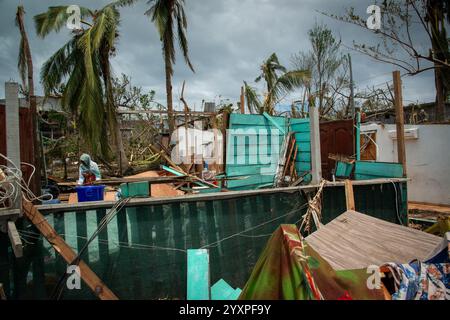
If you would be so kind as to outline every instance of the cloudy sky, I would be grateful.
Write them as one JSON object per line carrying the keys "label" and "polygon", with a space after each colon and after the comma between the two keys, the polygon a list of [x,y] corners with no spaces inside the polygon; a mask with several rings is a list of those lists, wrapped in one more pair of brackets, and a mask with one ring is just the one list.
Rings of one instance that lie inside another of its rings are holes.
{"label": "cloudy sky", "polygon": [[[351,47],[353,40],[373,42],[372,35],[356,27],[339,22],[324,16],[320,12],[343,14],[346,7],[354,6],[356,12],[363,15],[367,7],[375,1],[367,0],[186,0],[186,11],[189,19],[188,34],[191,58],[196,71],[195,75],[188,69],[180,57],[177,61],[173,83],[174,89],[174,100],[177,104],[183,80],[187,83],[185,97],[189,104],[199,110],[202,100],[217,102],[221,99],[227,99],[231,102],[238,102],[242,80],[252,82],[257,77],[260,63],[273,52],[277,52],[282,64],[289,66],[292,55],[300,51],[306,51],[310,49],[307,33],[315,22],[327,24],[333,31],[336,37],[340,37],[345,45]],[[157,91],[156,100],[165,104],[165,84],[164,67],[159,39],[155,29],[148,18],[143,14],[149,5],[146,0],[142,0],[132,7],[121,9],[121,36],[116,56],[112,60],[113,68],[116,75],[123,73],[131,76],[133,84]],[[18,4],[23,4],[26,11],[26,26],[29,34],[35,69],[35,74],[39,74],[41,64],[70,38],[70,31],[64,29],[58,34],[52,34],[44,39],[36,38],[32,17],[37,14],[46,11],[49,6],[67,4],[74,4],[91,8],[99,8],[109,1],[91,0],[59,0],[55,1],[43,0],[0,0],[0,97],[4,97],[4,82],[10,80],[18,81],[17,62],[19,32],[14,23],[15,12]],[[343,53],[352,52],[354,73],[357,92],[371,85],[380,85],[392,79],[393,66],[376,62],[368,57],[344,48]],[[413,78],[405,76],[403,85],[405,104],[418,101],[425,102],[434,101],[434,83],[432,71]],[[418,31],[415,35],[419,40],[426,38]],[[38,83],[37,94],[42,94],[42,87]],[[299,92],[286,100],[301,96]]]}

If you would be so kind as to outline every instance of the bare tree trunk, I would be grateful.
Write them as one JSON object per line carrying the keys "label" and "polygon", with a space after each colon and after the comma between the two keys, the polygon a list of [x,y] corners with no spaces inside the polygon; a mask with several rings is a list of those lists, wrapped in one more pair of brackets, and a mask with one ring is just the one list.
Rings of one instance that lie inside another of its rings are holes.
{"label": "bare tree trunk", "polygon": [[116,154],[117,160],[119,167],[119,172],[121,176],[129,169],[129,165],[127,156],[125,152],[123,143],[122,134],[120,128],[121,124],[118,120],[117,113],[116,111],[117,107],[114,102],[113,91],[113,87],[111,77],[111,70],[109,62],[109,48],[105,48],[102,52],[103,60],[102,66],[103,72],[103,77],[105,85],[105,89],[107,98],[107,110],[109,121],[108,121],[110,133],[113,137],[114,143],[116,147]]}
{"label": "bare tree trunk", "polygon": [[443,121],[444,119],[445,107],[445,93],[442,76],[441,71],[439,67],[435,67],[435,74],[436,96],[436,104],[435,113],[436,111],[435,120],[438,121]]}
{"label": "bare tree trunk", "polygon": [[27,69],[28,95],[27,99],[29,104],[32,120],[33,146],[33,151],[34,165],[36,169],[34,177],[32,181],[33,186],[32,187],[33,191],[39,195],[41,192],[41,167],[40,141],[38,131],[38,126],[37,109],[36,98],[34,90],[34,78],[32,57],[28,39],[24,23],[24,11],[23,7],[18,7],[17,14],[17,24],[19,28],[24,45],[23,48],[26,59]]}
{"label": "bare tree trunk", "polygon": [[120,174],[123,175],[129,168],[129,164],[127,156],[124,149],[123,140],[121,130],[121,125],[120,121],[117,121],[115,127],[115,137],[117,150],[118,160],[120,170]]}
{"label": "bare tree trunk", "polygon": [[170,58],[168,55],[165,55],[165,61],[166,83],[167,105],[168,114],[169,132],[171,135],[174,131],[175,125],[175,121],[173,111],[173,107],[172,86],[172,75],[171,77],[172,70]]}

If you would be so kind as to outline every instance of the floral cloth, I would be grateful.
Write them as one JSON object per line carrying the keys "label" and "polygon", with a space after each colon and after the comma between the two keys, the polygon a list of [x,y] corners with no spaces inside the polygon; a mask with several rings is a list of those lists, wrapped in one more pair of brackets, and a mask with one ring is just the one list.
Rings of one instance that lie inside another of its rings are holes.
{"label": "floral cloth", "polygon": [[400,264],[390,263],[385,265],[391,272],[394,278],[396,288],[396,292],[392,296],[392,300],[450,300],[450,288],[449,284],[450,270],[450,233],[447,233],[442,244],[437,252],[429,259],[425,263],[415,260],[408,264]]}

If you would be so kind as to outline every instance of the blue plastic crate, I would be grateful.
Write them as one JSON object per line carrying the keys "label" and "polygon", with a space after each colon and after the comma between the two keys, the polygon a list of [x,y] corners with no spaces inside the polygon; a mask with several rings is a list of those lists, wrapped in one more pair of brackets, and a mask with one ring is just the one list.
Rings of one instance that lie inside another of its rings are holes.
{"label": "blue plastic crate", "polygon": [[78,202],[100,201],[104,201],[104,191],[105,187],[104,185],[100,185],[98,186],[80,186],[76,187],[76,189],[78,197]]}

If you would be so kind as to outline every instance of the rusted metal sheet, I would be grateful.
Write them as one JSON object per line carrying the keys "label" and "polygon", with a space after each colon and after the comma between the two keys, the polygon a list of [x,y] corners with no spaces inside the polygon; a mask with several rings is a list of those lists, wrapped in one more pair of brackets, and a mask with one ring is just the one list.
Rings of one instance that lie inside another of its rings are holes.
{"label": "rusted metal sheet", "polygon": [[325,122],[320,124],[322,169],[323,178],[330,180],[332,179],[332,172],[336,165],[335,160],[329,158],[330,154],[350,157],[355,154],[354,141],[354,129],[353,120],[338,120],[340,121]]}
{"label": "rusted metal sheet", "polygon": [[[20,139],[20,152],[21,162],[24,162],[32,164],[36,163],[34,157],[33,151],[34,141],[32,129],[32,117],[29,108],[20,108],[19,111]],[[5,109],[5,105],[0,105],[0,153],[7,155],[6,154],[7,150],[6,139],[6,130]],[[32,167],[22,165],[22,169],[24,176],[26,182],[32,172]],[[34,179],[33,179],[30,184],[31,187],[34,192],[36,191],[34,186],[36,186]],[[0,159],[0,164],[6,165],[5,161],[2,159]]]}

